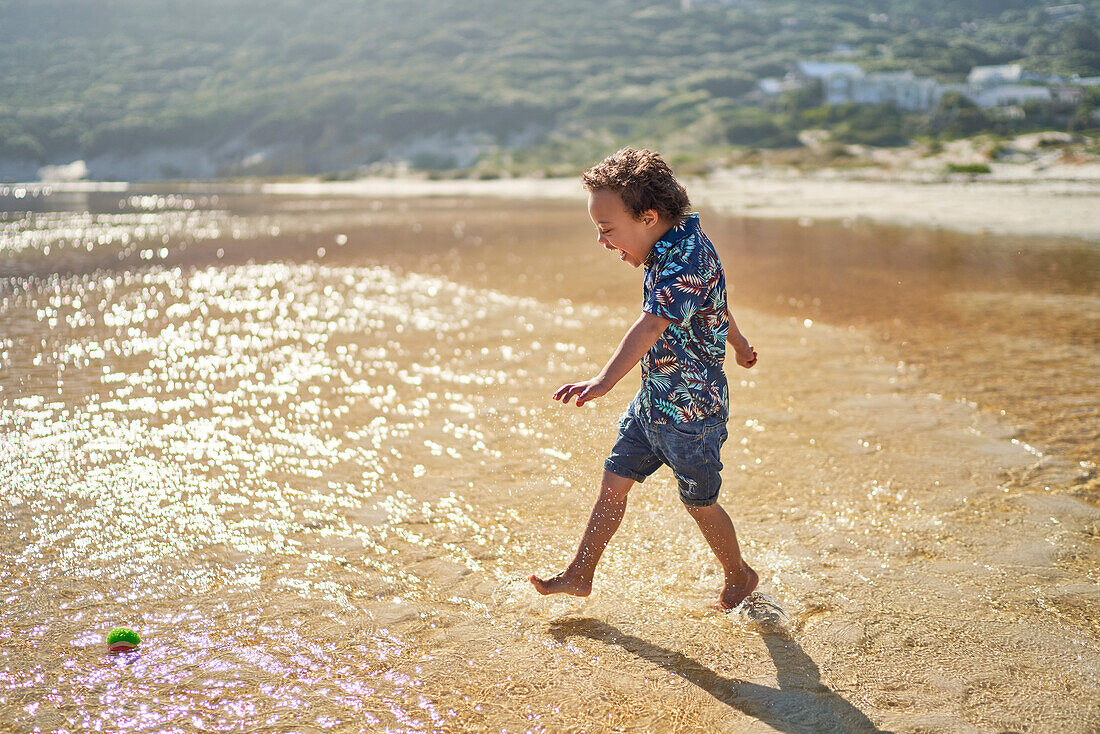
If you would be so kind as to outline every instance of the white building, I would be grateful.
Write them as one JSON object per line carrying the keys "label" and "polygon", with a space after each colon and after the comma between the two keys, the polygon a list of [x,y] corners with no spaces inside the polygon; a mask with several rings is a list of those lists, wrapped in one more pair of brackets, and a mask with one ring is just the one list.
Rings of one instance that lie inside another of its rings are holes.
{"label": "white building", "polygon": [[967,83],[973,87],[984,87],[1008,84],[1017,84],[1025,82],[1034,82],[1047,83],[1053,81],[1062,81],[1056,77],[1049,77],[1024,70],[1020,64],[1011,64],[1007,65],[983,66],[973,67],[967,76]]}
{"label": "white building", "polygon": [[805,79],[816,79],[823,80],[827,78],[836,76],[853,78],[864,77],[864,72],[857,64],[845,62],[829,62],[797,61],[793,75]]}
{"label": "white building", "polygon": [[970,97],[978,106],[984,108],[1021,105],[1029,101],[1050,102],[1052,98],[1051,88],[1044,86],[1016,85],[1010,84],[986,88],[972,93]]}
{"label": "white building", "polygon": [[823,82],[825,102],[832,105],[849,103],[864,104],[892,104],[899,109],[909,111],[928,111],[935,107],[943,93],[943,87],[932,78],[917,77],[910,71],[900,72],[878,73],[857,77],[835,75],[827,77]]}
{"label": "white building", "polygon": [[965,84],[942,84],[930,77],[918,77],[910,71],[876,73],[866,74],[856,63],[799,61],[784,79],[761,79],[758,86],[764,94],[772,95],[803,86],[811,80],[821,80],[825,104],[833,105],[848,104],[891,104],[904,111],[925,112],[935,109],[945,93],[958,91],[982,108],[1016,108],[1028,102],[1048,103],[1056,99],[1062,103],[1077,103],[1084,98],[1080,87],[1100,84],[1100,78],[1074,78],[1068,83],[1026,71],[1020,64],[973,67]]}
{"label": "white building", "polygon": [[681,0],[681,9],[686,12],[691,10],[695,7],[700,6],[716,6],[731,6],[735,4],[735,0]]}
{"label": "white building", "polygon": [[1077,87],[1052,87],[1051,91],[1054,99],[1060,103],[1070,105],[1080,104],[1084,100],[1085,94],[1084,89]]}
{"label": "white building", "polygon": [[1085,11],[1084,4],[1076,3],[1043,8],[1046,15],[1057,22],[1064,22],[1078,18],[1084,15]]}
{"label": "white building", "polygon": [[973,86],[990,86],[1000,84],[1018,83],[1022,80],[1023,70],[1021,65],[1016,64],[1008,65],[984,66],[973,67],[968,74],[967,83]]}
{"label": "white building", "polygon": [[777,95],[784,91],[783,86],[783,81],[776,78],[763,78],[758,81],[758,86],[761,91],[768,95]]}

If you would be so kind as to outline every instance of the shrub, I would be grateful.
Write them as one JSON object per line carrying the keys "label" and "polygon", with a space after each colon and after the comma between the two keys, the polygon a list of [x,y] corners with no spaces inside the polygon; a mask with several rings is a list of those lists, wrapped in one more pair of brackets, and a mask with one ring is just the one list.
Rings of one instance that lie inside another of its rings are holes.
{"label": "shrub", "polygon": [[987,130],[990,126],[990,121],[982,110],[960,93],[952,92],[943,96],[937,108],[928,119],[925,126],[928,133],[950,137],[963,137]]}
{"label": "shrub", "polygon": [[730,144],[757,147],[788,147],[798,145],[797,137],[794,133],[780,126],[774,116],[763,110],[756,108],[742,108],[731,110],[725,121],[726,127],[726,139]]}
{"label": "shrub", "polygon": [[991,172],[990,165],[983,163],[948,163],[946,168],[949,173],[974,174],[987,174]]}

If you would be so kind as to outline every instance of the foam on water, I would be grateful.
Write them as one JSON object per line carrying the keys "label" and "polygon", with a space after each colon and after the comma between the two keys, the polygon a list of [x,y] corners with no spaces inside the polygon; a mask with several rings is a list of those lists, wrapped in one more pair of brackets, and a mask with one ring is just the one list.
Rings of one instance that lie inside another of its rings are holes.
{"label": "foam on water", "polygon": [[740,604],[738,611],[745,620],[763,630],[778,632],[791,630],[791,619],[776,599],[758,592],[754,592]]}

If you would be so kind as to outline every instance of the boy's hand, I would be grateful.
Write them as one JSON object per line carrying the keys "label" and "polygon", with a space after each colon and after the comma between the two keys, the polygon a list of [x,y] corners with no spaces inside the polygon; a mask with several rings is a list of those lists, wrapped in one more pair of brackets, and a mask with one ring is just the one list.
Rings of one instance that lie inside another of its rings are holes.
{"label": "boy's hand", "polygon": [[757,362],[757,354],[756,352],[741,332],[727,307],[727,316],[729,320],[729,326],[727,336],[727,342],[734,348],[736,361],[739,366],[748,369],[752,368]]}
{"label": "boy's hand", "polygon": [[758,356],[754,348],[747,344],[743,346],[735,348],[735,356],[737,364],[744,368],[749,369],[756,364]]}
{"label": "boy's hand", "polygon": [[563,385],[553,394],[553,398],[567,404],[572,397],[576,396],[576,406],[581,407],[586,402],[603,396],[610,390],[610,386],[606,385],[600,378],[593,378],[583,382]]}
{"label": "boy's hand", "polygon": [[582,382],[563,385],[553,395],[554,399],[567,403],[575,396],[578,407],[609,392],[639,361],[654,344],[671,322],[666,318],[643,312],[626,333],[611,359],[597,377]]}

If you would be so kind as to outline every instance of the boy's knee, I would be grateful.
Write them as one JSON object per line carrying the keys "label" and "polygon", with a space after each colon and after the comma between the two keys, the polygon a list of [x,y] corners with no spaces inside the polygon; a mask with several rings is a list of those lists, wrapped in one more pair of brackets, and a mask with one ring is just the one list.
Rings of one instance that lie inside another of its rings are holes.
{"label": "boy's knee", "polygon": [[696,517],[709,515],[714,512],[718,506],[717,501],[701,504],[684,501],[681,497],[681,501],[684,507],[691,515]]}
{"label": "boy's knee", "polygon": [[630,490],[636,482],[634,480],[618,476],[606,471],[603,483],[602,481],[601,494],[611,501],[620,502],[625,500]]}
{"label": "boy's knee", "polygon": [[630,487],[609,487],[605,486],[603,489],[603,495],[607,500],[618,503],[625,501],[629,493]]}

